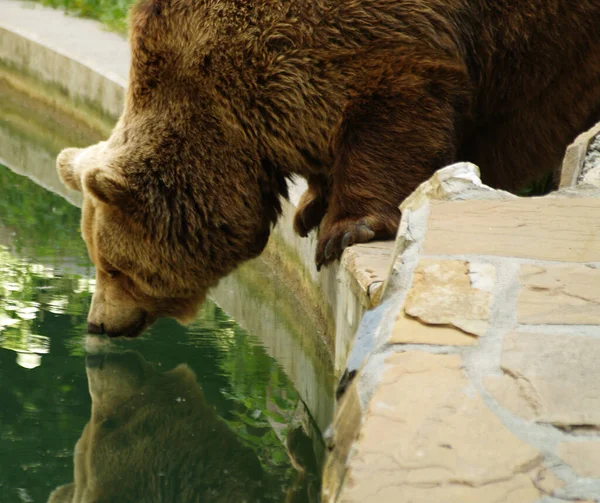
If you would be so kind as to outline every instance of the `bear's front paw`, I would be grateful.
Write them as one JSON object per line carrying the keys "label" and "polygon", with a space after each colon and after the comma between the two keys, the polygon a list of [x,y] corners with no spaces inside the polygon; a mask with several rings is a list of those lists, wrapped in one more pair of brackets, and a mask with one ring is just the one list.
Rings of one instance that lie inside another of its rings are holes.
{"label": "bear's front paw", "polygon": [[308,189],[303,194],[298,204],[293,223],[295,232],[302,237],[306,237],[310,231],[319,225],[327,209],[327,201],[323,195]]}
{"label": "bear's front paw", "polygon": [[344,249],[354,244],[369,242],[374,239],[392,239],[396,234],[399,222],[400,214],[398,210],[385,212],[380,215],[371,215],[360,218],[349,217],[336,220],[327,215],[320,229],[315,259],[317,270],[335,260],[340,258]]}
{"label": "bear's front paw", "polygon": [[371,227],[366,223],[362,221],[346,220],[342,220],[330,226],[323,226],[321,229],[315,258],[316,262],[317,270],[340,257],[344,249],[356,243],[362,243],[370,241],[375,237],[375,233]]}

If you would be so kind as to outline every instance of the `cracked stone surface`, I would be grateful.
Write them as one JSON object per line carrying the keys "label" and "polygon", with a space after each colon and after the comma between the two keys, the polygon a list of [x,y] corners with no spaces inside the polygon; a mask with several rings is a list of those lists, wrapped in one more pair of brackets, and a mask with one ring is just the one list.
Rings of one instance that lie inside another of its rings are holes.
{"label": "cracked stone surface", "polygon": [[333,453],[327,457],[322,484],[323,488],[323,498],[328,501],[334,500],[340,488],[346,467],[346,459],[358,434],[362,418],[360,400],[357,391],[357,384],[355,380],[347,389],[339,405],[339,412],[334,419],[334,423],[328,432],[324,435],[327,447]]}
{"label": "cracked stone surface", "polygon": [[[366,411],[360,436],[354,447],[355,452],[339,501],[348,502],[386,501],[437,502],[481,502],[526,503],[536,501],[543,495],[537,484],[543,471],[540,453],[511,433],[487,407],[468,382],[460,355],[440,355],[411,351],[393,355],[386,360],[382,380]],[[544,481],[551,489],[559,485],[558,479],[551,478]]]}
{"label": "cracked stone surface", "polygon": [[501,363],[502,369],[517,382],[521,393],[533,408],[534,419],[538,422],[551,424],[563,427],[600,426],[600,367],[598,363],[600,354],[600,339],[566,334],[533,333],[513,332],[505,337]]}
{"label": "cracked stone surface", "polygon": [[[339,484],[323,481],[334,490],[324,490],[325,502],[530,503],[600,502],[600,274],[600,191],[591,185],[571,186],[543,198],[522,199],[495,193],[474,180],[477,171],[467,164],[449,167],[421,186],[403,205],[403,217],[380,307],[369,315],[369,323],[376,327],[370,340],[363,332],[359,342],[371,352],[360,359],[350,401],[362,411],[347,415],[354,440],[329,457],[338,463],[326,472],[343,478]],[[340,431],[346,431],[341,409],[337,416]],[[372,323],[380,315],[379,326]]]}
{"label": "cracked stone surface", "polygon": [[350,274],[356,279],[356,283],[360,289],[359,295],[368,298],[371,305],[375,304],[379,298],[377,294],[389,272],[391,255],[393,251],[394,243],[390,241],[385,242],[376,242],[355,245],[347,249],[342,258],[344,265]]}
{"label": "cracked stone surface", "polygon": [[465,346],[477,344],[477,338],[468,334],[461,330],[451,326],[437,325],[427,325],[416,319],[408,316],[401,310],[395,323],[390,342],[395,343],[434,344]]}
{"label": "cracked stone surface", "polygon": [[521,269],[519,280],[522,287],[519,293],[518,304],[518,322],[525,324],[600,324],[600,271],[597,267],[582,265],[523,265]]}
{"label": "cracked stone surface", "polygon": [[423,248],[423,254],[446,255],[450,254],[465,255],[482,255],[526,258],[567,262],[600,262],[600,221],[595,217],[600,211],[600,200],[593,198],[580,198],[576,199],[558,198],[522,198],[499,201],[472,200],[468,201],[432,201],[427,230]]}
{"label": "cracked stone surface", "polygon": [[536,411],[536,402],[535,397],[528,396],[529,389],[525,382],[522,386],[519,379],[506,375],[502,376],[486,376],[484,379],[484,384],[487,391],[505,408],[515,415],[527,420],[534,420]]}
{"label": "cracked stone surface", "polygon": [[424,259],[420,261],[414,273],[412,286],[406,298],[404,310],[406,314],[426,324],[437,325],[450,325],[470,334],[484,336],[489,324],[491,294],[495,281],[495,268],[488,264],[470,263],[462,261]]}
{"label": "cracked stone surface", "polygon": [[600,478],[600,440],[594,439],[595,440],[582,439],[584,440],[562,442],[558,447],[558,454],[561,459],[572,467],[577,474],[583,477],[587,477]]}

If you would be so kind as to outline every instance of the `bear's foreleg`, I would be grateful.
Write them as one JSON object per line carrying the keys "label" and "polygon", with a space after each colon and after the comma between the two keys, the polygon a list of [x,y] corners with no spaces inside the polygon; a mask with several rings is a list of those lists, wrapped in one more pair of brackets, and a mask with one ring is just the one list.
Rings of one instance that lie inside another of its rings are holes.
{"label": "bear's foreleg", "polygon": [[316,254],[316,263],[318,268],[340,257],[344,249],[353,244],[378,239],[389,239],[395,237],[400,219],[399,205],[417,186],[431,176],[435,170],[455,161],[461,128],[468,111],[470,93],[466,72],[461,65],[411,57],[406,61],[386,62],[387,67],[380,68],[370,87],[353,97],[347,104],[332,141],[334,160],[330,176],[330,194],[327,212],[321,224]]}
{"label": "bear's foreleg", "polygon": [[307,178],[308,188],[301,197],[294,217],[294,229],[296,233],[302,237],[306,237],[310,231],[318,226],[323,218],[327,209],[329,192],[329,183],[328,178],[324,175],[313,175]]}

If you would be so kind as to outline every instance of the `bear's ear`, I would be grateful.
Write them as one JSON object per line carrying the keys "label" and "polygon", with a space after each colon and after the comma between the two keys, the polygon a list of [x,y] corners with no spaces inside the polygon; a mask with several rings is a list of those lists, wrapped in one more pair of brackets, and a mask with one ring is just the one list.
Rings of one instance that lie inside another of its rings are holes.
{"label": "bear's ear", "polygon": [[68,148],[61,151],[58,156],[56,165],[59,177],[63,183],[67,188],[81,192],[82,191],[81,180],[81,174],[75,167],[74,158],[82,149]]}
{"label": "bear's ear", "polygon": [[103,168],[93,168],[85,172],[83,183],[86,190],[94,197],[105,204],[123,207],[131,202],[131,193],[129,187],[125,178],[117,172]]}
{"label": "bear's ear", "polygon": [[75,483],[66,484],[59,487],[52,492],[49,497],[48,503],[69,503],[73,500],[75,492]]}

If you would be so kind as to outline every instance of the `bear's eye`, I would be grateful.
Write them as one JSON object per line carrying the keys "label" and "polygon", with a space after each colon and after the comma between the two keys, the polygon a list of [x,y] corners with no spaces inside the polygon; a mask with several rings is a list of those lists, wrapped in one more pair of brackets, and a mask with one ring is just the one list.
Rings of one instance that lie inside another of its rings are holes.
{"label": "bear's eye", "polygon": [[118,277],[121,273],[120,271],[116,270],[109,270],[108,273],[111,278],[114,278]]}
{"label": "bear's eye", "polygon": [[113,267],[109,266],[108,266],[104,268],[106,273],[112,278],[114,278],[118,277],[121,273],[120,271]]}

